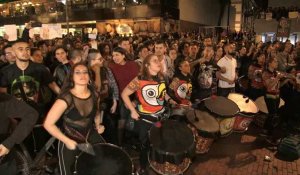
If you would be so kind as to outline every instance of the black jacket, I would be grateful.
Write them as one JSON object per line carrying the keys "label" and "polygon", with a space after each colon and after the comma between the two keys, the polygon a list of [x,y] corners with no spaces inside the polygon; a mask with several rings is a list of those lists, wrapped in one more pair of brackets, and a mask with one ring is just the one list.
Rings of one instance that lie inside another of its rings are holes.
{"label": "black jacket", "polygon": [[[0,144],[2,144],[7,148],[10,150],[15,144],[20,144],[28,135],[32,130],[38,118],[38,113],[24,102],[18,100],[11,96],[7,94],[0,93],[0,112],[1,110],[0,117]],[[17,125],[11,133],[9,135],[11,119],[16,119],[20,120]]]}

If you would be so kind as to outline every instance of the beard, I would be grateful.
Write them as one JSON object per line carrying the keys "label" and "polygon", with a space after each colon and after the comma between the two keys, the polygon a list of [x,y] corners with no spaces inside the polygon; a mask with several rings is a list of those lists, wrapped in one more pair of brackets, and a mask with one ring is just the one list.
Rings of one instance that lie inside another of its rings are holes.
{"label": "beard", "polygon": [[234,51],[230,52],[228,54],[234,57],[235,55],[236,57],[236,52]]}
{"label": "beard", "polygon": [[24,62],[29,62],[30,58],[17,58],[19,61]]}

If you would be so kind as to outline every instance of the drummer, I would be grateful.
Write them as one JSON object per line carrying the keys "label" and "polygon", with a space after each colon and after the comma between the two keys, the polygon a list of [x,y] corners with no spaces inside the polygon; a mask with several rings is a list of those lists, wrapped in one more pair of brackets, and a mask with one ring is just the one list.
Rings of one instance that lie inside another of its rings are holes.
{"label": "drummer", "polygon": [[[161,72],[162,67],[159,60],[157,56],[150,54],[144,60],[142,66],[142,70],[139,76],[133,79],[122,92],[122,98],[125,104],[131,113],[131,117],[135,120],[135,129],[139,136],[139,141],[141,142],[142,146],[140,154],[140,167],[139,174],[145,173],[145,169],[148,163],[147,153],[150,149],[148,134],[149,129],[153,126],[153,123],[159,120],[155,115],[158,115],[164,112],[164,102],[165,100],[172,104],[176,104],[177,103],[166,94],[166,86],[163,74]],[[137,99],[137,105],[135,106],[132,102],[129,97],[132,93],[136,93]]]}
{"label": "drummer", "polygon": [[203,57],[198,60],[198,65],[197,63],[194,67],[193,77],[194,77],[193,81],[193,85],[192,100],[194,102],[200,101],[211,96],[212,94],[213,82],[214,84],[213,79],[215,72],[212,70],[217,69],[214,67],[217,67],[215,63],[213,58],[214,54],[214,51],[212,47],[205,47],[204,51],[203,52]]}
{"label": "drummer", "polygon": [[267,135],[266,141],[274,145],[278,143],[274,135],[274,129],[278,123],[279,119],[278,114],[279,116],[278,109],[280,101],[280,80],[283,76],[282,74],[278,74],[276,70],[278,66],[278,62],[276,58],[275,57],[271,57],[267,65],[267,69],[263,71],[262,76],[263,83],[266,89],[266,93],[264,97],[267,108],[269,113],[268,114],[266,121],[264,125],[264,129],[265,129],[262,133]]}
{"label": "drummer", "polygon": [[224,48],[226,53],[226,55],[218,61],[217,65],[221,68],[216,74],[218,79],[219,79],[218,86],[217,94],[220,96],[227,97],[229,93],[231,93],[235,91],[235,82],[237,78],[238,77],[236,72],[237,62],[235,57],[236,55],[235,47],[233,43],[227,43]]}
{"label": "drummer", "polygon": [[[45,129],[52,135],[59,140],[58,147],[59,166],[61,175],[72,175],[72,168],[71,168],[75,161],[75,157],[80,151],[76,150],[78,143],[84,143],[88,141],[94,143],[105,142],[99,134],[104,133],[104,127],[101,123],[100,114],[98,108],[98,99],[96,91],[89,82],[90,81],[90,77],[88,69],[85,63],[77,63],[72,67],[69,75],[63,85],[61,93],[48,113],[44,123]],[[57,121],[62,117],[63,133],[56,125]]]}
{"label": "drummer", "polygon": [[265,94],[265,90],[264,85],[262,79],[262,73],[264,69],[265,65],[265,54],[262,52],[257,54],[257,57],[253,64],[250,65],[248,71],[248,78],[249,78],[251,82],[250,83],[249,97],[253,100],[257,100],[255,99],[257,98],[264,95]]}
{"label": "drummer", "polygon": [[190,63],[186,60],[180,60],[176,66],[175,69],[175,74],[170,85],[168,91],[169,89],[168,94],[180,105],[172,106],[173,111],[174,110],[178,110],[176,109],[182,108],[183,110],[187,107],[191,106],[190,97],[191,97],[192,89],[190,70]]}

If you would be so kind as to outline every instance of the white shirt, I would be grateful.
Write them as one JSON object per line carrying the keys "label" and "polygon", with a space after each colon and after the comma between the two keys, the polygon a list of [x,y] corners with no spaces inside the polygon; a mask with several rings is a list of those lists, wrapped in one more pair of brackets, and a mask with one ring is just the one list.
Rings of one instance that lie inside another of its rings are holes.
{"label": "white shirt", "polygon": [[[225,78],[226,78],[230,80],[235,80],[236,74],[236,72],[237,62],[235,58],[228,58],[226,55],[218,61],[217,65],[221,67],[225,67],[226,68],[226,72],[220,74]],[[218,87],[223,88],[231,88],[235,87],[235,83],[231,84],[228,83],[228,82],[221,80],[219,80]]]}

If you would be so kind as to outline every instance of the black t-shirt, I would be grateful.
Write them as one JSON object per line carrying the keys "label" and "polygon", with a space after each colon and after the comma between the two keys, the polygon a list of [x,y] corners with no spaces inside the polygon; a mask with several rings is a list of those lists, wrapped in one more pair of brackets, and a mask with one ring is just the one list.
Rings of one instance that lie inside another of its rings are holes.
{"label": "black t-shirt", "polygon": [[208,89],[212,88],[214,78],[215,74],[214,69],[216,69],[217,65],[215,64],[213,60],[208,61],[210,62],[206,62],[200,65],[200,64],[195,65],[195,69],[193,75],[193,87],[195,87],[197,89]]}
{"label": "black t-shirt", "polygon": [[0,85],[0,87],[7,88],[7,92],[17,97],[18,98],[20,98],[20,88],[20,84],[22,85],[26,96],[33,97],[34,95],[39,93],[40,89],[44,86],[48,86],[49,83],[53,82],[53,77],[50,73],[48,69],[43,65],[42,64],[34,63],[30,61],[28,66],[23,72],[22,70],[18,68],[16,64],[14,64],[7,66],[1,70]]}

